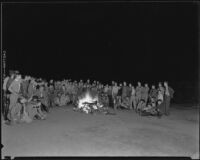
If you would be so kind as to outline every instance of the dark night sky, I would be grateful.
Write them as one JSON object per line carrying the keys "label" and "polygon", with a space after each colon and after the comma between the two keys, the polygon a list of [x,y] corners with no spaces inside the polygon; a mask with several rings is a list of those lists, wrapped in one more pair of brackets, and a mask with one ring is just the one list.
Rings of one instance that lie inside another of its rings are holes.
{"label": "dark night sky", "polygon": [[19,70],[22,73],[32,75],[37,77],[61,79],[64,78],[70,78],[79,80],[81,78],[94,78],[101,81],[117,80],[121,81],[125,80],[134,82],[134,84],[139,80],[142,82],[156,82],[168,80],[173,86],[182,81],[188,81],[196,85],[198,71],[197,52],[198,29],[197,18],[197,5],[190,3],[126,3],[76,3],[70,4],[3,4],[3,49],[7,51],[7,68]]}

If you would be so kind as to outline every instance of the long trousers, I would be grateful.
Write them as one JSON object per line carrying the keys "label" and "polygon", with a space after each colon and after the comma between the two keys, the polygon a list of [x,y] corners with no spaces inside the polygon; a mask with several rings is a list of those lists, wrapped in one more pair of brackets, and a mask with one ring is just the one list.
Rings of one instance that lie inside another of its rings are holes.
{"label": "long trousers", "polygon": [[136,97],[132,95],[130,98],[130,109],[134,109],[135,111],[136,107]]}
{"label": "long trousers", "polygon": [[9,120],[8,116],[9,112],[9,95],[5,93],[4,92],[3,102],[2,109],[2,113],[4,120]]}
{"label": "long trousers", "polygon": [[169,115],[170,113],[170,100],[171,100],[170,96],[165,96],[165,102],[164,100],[165,104],[165,108],[164,112],[166,112],[163,114]]}
{"label": "long trousers", "polygon": [[136,109],[137,107],[137,106],[139,103],[141,99],[141,95],[136,95]]}
{"label": "long trousers", "polygon": [[16,114],[19,112],[21,104],[20,106],[19,104],[18,106],[17,101],[19,97],[17,94],[10,94],[10,98],[9,113],[9,117],[10,115],[9,119],[12,120],[16,119]]}
{"label": "long trousers", "polygon": [[113,108],[114,108],[114,104],[113,100],[112,95],[108,95],[109,102],[109,106]]}

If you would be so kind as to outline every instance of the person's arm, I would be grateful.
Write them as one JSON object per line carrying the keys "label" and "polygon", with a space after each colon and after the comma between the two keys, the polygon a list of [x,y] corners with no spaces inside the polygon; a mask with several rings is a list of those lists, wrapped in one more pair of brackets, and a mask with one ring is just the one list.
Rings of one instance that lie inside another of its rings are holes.
{"label": "person's arm", "polygon": [[112,98],[114,95],[113,89],[115,88],[112,88],[111,92]]}
{"label": "person's arm", "polygon": [[6,77],[4,80],[3,89],[5,92],[7,88],[6,87],[9,77]]}
{"label": "person's arm", "polygon": [[16,93],[13,89],[13,83],[9,86],[8,90],[12,93]]}
{"label": "person's arm", "polygon": [[173,98],[174,90],[170,87],[168,87],[169,91],[170,97]]}

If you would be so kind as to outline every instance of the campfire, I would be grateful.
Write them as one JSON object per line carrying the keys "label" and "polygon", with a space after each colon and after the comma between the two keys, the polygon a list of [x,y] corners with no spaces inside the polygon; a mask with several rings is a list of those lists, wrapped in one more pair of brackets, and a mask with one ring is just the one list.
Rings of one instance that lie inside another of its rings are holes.
{"label": "campfire", "polygon": [[78,109],[79,109],[83,111],[88,114],[89,113],[93,112],[94,110],[98,110],[98,109],[103,107],[103,105],[99,103],[98,95],[97,94],[95,95],[91,95],[93,94],[89,91],[88,91],[85,93],[79,98],[78,103]]}

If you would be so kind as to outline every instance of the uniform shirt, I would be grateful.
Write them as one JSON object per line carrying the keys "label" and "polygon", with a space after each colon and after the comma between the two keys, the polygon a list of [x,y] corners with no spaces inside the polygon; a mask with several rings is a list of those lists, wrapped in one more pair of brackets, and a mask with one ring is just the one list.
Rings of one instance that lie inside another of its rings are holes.
{"label": "uniform shirt", "polygon": [[13,81],[14,81],[14,79],[10,77],[6,77],[5,81],[4,79],[4,85],[6,86],[2,86],[5,88],[2,88],[6,90],[4,91],[8,90],[8,89]]}
{"label": "uniform shirt", "polygon": [[107,86],[104,88],[104,92],[107,93],[109,89]]}
{"label": "uniform shirt", "polygon": [[30,82],[28,86],[28,96],[29,98],[34,95],[35,91],[34,85],[33,82]]}
{"label": "uniform shirt", "polygon": [[151,89],[149,95],[154,98],[156,98],[158,93],[156,89]]}
{"label": "uniform shirt", "polygon": [[127,90],[128,90],[127,86],[123,86],[122,89],[122,95],[127,96]]}
{"label": "uniform shirt", "polygon": [[117,86],[113,86],[112,91],[112,95],[117,95],[119,90],[119,87]]}
{"label": "uniform shirt", "polygon": [[135,92],[135,88],[132,88],[131,93],[132,96],[135,96],[136,90]]}
{"label": "uniform shirt", "polygon": [[168,85],[168,89],[165,90],[165,95],[167,96],[171,96],[169,97],[173,98],[174,90],[170,87]]}
{"label": "uniform shirt", "polygon": [[145,93],[145,87],[141,87],[141,95],[144,95]]}
{"label": "uniform shirt", "polygon": [[142,93],[142,88],[144,87],[140,86],[137,86],[136,89],[136,95],[141,95]]}
{"label": "uniform shirt", "polygon": [[130,97],[132,92],[132,87],[127,86],[127,96]]}
{"label": "uniform shirt", "polygon": [[20,89],[21,81],[21,79],[17,79],[19,80],[15,79],[11,84],[9,88],[9,91],[12,93],[19,93]]}
{"label": "uniform shirt", "polygon": [[159,100],[163,101],[164,97],[163,99],[163,94],[162,93],[158,93],[158,100]]}
{"label": "uniform shirt", "polygon": [[107,93],[108,95],[112,95],[112,89],[113,88],[109,87]]}
{"label": "uniform shirt", "polygon": [[165,90],[165,95],[170,96],[169,89],[167,86]]}
{"label": "uniform shirt", "polygon": [[25,80],[23,80],[21,84],[21,91],[24,97],[25,96],[26,97],[28,93],[28,89],[29,81]]}
{"label": "uniform shirt", "polygon": [[36,90],[34,95],[40,97],[40,99],[43,95],[39,89],[36,89]]}
{"label": "uniform shirt", "polygon": [[160,90],[162,94],[163,96],[165,92],[165,88],[163,87],[159,87],[158,90]]}
{"label": "uniform shirt", "polygon": [[149,87],[144,87],[144,91],[147,96],[149,92]]}
{"label": "uniform shirt", "polygon": [[122,96],[122,87],[120,87],[118,91],[118,95],[117,93],[118,96]]}

